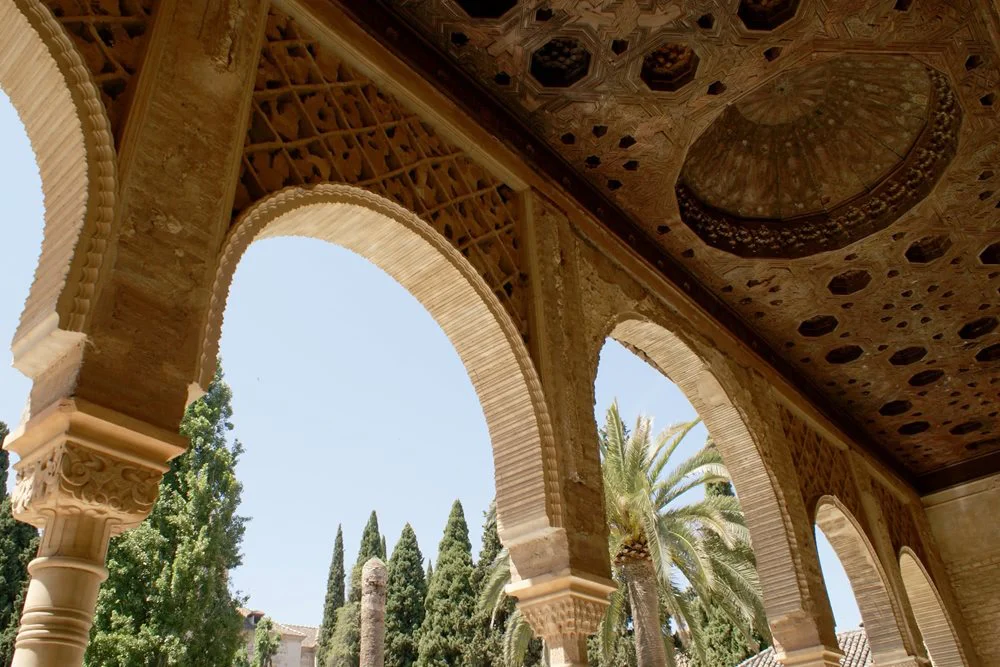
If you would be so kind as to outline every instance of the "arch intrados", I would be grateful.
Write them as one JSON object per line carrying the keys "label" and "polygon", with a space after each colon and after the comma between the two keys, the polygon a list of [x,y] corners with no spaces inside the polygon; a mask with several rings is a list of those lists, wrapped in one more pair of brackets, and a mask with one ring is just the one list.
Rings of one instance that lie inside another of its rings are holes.
{"label": "arch intrados", "polygon": [[827,538],[837,555],[847,575],[862,617],[875,664],[889,664],[905,661],[908,655],[900,622],[901,614],[888,582],[888,578],[873,546],[856,518],[838,499],[832,496],[822,496],[817,503],[815,513],[817,525]]}
{"label": "arch intrados", "polygon": [[911,609],[929,655],[933,667],[968,667],[968,663],[949,615],[946,610],[940,595],[929,574],[917,555],[908,546],[900,550],[899,561],[903,584]]}
{"label": "arch intrados", "polygon": [[779,492],[766,467],[751,433],[735,404],[702,358],[679,336],[661,325],[640,316],[625,315],[614,324],[609,337],[643,354],[683,392],[702,419],[723,457],[742,505],[754,547],[767,616],[773,624],[778,618],[795,616],[807,607],[797,573],[801,571],[792,544],[790,520],[782,509]]}
{"label": "arch intrados", "polygon": [[284,236],[303,236],[334,243],[368,259],[407,289],[429,312],[450,339],[467,370],[483,408],[493,448],[497,493],[498,524],[505,544],[558,527],[561,523],[554,444],[541,387],[518,330],[485,282],[461,254],[418,216],[379,196],[352,186],[323,184],[312,188],[289,188],[264,199],[243,213],[225,242],[216,276],[199,362],[198,376],[201,387],[207,387],[214,372],[225,303],[238,262],[254,240]]}
{"label": "arch intrados", "polygon": [[0,86],[9,96],[28,134],[40,174],[44,198],[45,216],[42,249],[35,277],[12,345],[15,367],[33,378],[83,340],[83,331],[112,227],[117,186],[114,143],[108,118],[99,92],[76,48],[49,10],[37,0],[0,0]]}

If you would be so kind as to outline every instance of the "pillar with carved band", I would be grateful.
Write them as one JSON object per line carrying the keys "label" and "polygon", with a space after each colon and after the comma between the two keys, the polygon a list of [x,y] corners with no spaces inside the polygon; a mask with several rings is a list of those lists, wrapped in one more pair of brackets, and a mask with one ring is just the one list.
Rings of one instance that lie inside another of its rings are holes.
{"label": "pillar with carved band", "polygon": [[170,459],[184,451],[184,439],[123,415],[82,401],[63,400],[37,415],[10,436],[4,447],[20,455],[12,507],[16,517],[43,530],[37,558],[28,565],[31,575],[12,667],[77,667],[82,665],[93,620],[99,587],[107,575],[104,563],[110,537],[139,524],[150,513],[157,496],[159,483]]}
{"label": "pillar with carved band", "polygon": [[569,571],[556,575],[548,575],[512,582],[506,589],[507,593],[518,600],[517,606],[537,635],[544,640],[548,654],[550,667],[584,667],[588,666],[587,653],[587,637],[596,633],[601,620],[609,603],[609,595],[616,588],[613,582],[581,573]]}

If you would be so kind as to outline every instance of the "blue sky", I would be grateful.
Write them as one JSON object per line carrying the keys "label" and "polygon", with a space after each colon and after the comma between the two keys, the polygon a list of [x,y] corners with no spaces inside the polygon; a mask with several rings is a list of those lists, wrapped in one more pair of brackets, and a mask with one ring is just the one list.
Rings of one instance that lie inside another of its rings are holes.
{"label": "blue sky", "polygon": [[[494,494],[490,445],[483,414],[464,368],[445,335],[419,303],[383,272],[349,251],[318,241],[290,238],[265,240],[251,247],[237,270],[226,312],[221,348],[227,379],[233,388],[235,434],[247,449],[237,472],[244,485],[242,513],[251,517],[244,544],[244,564],[233,573],[234,586],[251,597],[249,604],[286,623],[319,624],[329,560],[338,523],[344,525],[347,560],[353,563],[362,528],[371,510],[377,511],[390,551],[406,521],[414,525],[424,556],[434,556],[451,503],[458,497],[466,508],[474,554],[478,553],[483,511]],[[0,165],[0,201],[4,201],[4,221],[0,231],[0,334],[7,362],[0,366],[0,419],[16,425],[31,385],[10,364],[9,346],[33,275],[42,236],[42,201],[37,170],[25,133],[6,97],[0,94],[0,143],[6,150]],[[654,415],[657,427],[695,417],[692,407],[672,384],[619,345],[610,342],[604,349],[595,388],[598,419],[616,396],[627,421],[640,412]],[[821,559],[840,630],[856,627],[860,619],[847,579],[828,544],[820,538]],[[704,442],[704,429],[691,435],[685,453],[691,453]]]}

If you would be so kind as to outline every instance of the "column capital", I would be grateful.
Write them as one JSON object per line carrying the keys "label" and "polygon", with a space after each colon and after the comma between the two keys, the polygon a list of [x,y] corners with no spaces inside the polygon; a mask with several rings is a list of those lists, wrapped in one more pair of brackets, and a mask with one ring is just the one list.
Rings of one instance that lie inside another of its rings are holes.
{"label": "column capital", "polygon": [[586,637],[596,632],[609,604],[609,594],[618,588],[613,581],[568,570],[558,575],[549,575],[517,581],[507,586],[506,593],[518,599],[518,608],[538,635],[548,640],[558,637]]}
{"label": "column capital", "polygon": [[105,520],[114,534],[139,524],[149,513],[157,497],[159,483],[170,459],[185,451],[185,439],[116,412],[84,401],[67,399],[59,401],[35,416],[8,437],[5,448],[18,454],[22,458],[14,467],[17,473],[15,490],[12,497],[13,512],[18,519],[43,528],[57,516],[82,515]]}

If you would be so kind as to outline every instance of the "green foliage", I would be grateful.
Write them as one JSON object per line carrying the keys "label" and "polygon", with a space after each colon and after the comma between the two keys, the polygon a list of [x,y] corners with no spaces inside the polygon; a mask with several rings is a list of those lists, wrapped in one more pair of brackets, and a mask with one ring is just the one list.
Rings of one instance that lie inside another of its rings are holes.
{"label": "green foliage", "polygon": [[471,619],[475,610],[475,602],[471,588],[472,562],[468,530],[461,503],[457,500],[453,505],[439,548],[437,564],[426,601],[426,615],[420,630],[418,667],[463,667],[463,649],[471,641],[472,629]]}
{"label": "green foliage", "polygon": [[[38,544],[38,531],[32,526],[15,520],[12,513],[11,500],[6,491],[10,455],[4,450],[0,450],[0,529],[0,664],[9,665],[13,656],[14,646],[28,582],[27,565],[37,552]],[[4,440],[8,432],[6,425],[0,421],[0,443]]]}
{"label": "green foliage", "polygon": [[338,525],[333,554],[329,571],[322,623],[319,630],[317,656],[318,662],[321,666],[324,662],[336,621],[336,611],[345,604],[345,567],[342,526]]}
{"label": "green foliage", "polygon": [[237,651],[233,660],[232,667],[252,667],[250,660],[247,654],[247,650],[245,645],[242,645]]}
{"label": "green foliage", "polygon": [[255,629],[254,638],[254,655],[252,667],[272,667],[273,659],[277,654],[280,643],[280,634],[275,630],[273,622],[270,618],[266,616],[259,621]]}
{"label": "green foliage", "polygon": [[[499,667],[503,666],[503,631],[509,616],[514,610],[514,601],[500,591],[491,590],[486,603],[477,605],[471,622],[473,631],[472,640],[466,647],[463,663],[469,667]],[[485,513],[481,550],[470,580],[476,600],[482,600],[485,590],[489,587],[494,565],[503,548],[498,535],[495,502],[493,502]]]}
{"label": "green foliage", "polygon": [[384,542],[380,533],[376,511],[372,511],[369,520],[364,529],[362,536],[357,559],[351,573],[350,601],[361,602],[361,575],[364,564],[373,557],[377,557],[383,561],[387,558],[384,549]]}
{"label": "green foliage", "polygon": [[362,590],[362,572],[364,564],[371,558],[376,557],[384,560],[383,541],[379,528],[376,511],[372,512],[363,532],[357,558],[351,572],[350,593],[348,603],[337,609],[333,632],[320,665],[336,667],[357,667],[360,660],[360,606]]}
{"label": "green foliage", "polygon": [[231,392],[219,369],[206,395],[188,407],[180,431],[190,439],[190,449],[176,460],[160,484],[160,497],[149,518],[137,528],[113,539],[107,557],[109,577],[100,591],[86,664],[95,667],[126,667],[230,665],[241,643],[242,619],[237,609],[242,601],[229,589],[228,572],[241,563],[240,548],[247,520],[237,514],[242,488],[234,473],[242,448],[238,441],[230,445],[225,437],[232,428]]}
{"label": "green foliage", "polygon": [[321,667],[359,667],[360,657],[360,602],[350,601],[337,610],[334,630],[326,657],[326,661]]}
{"label": "green foliage", "polygon": [[427,589],[423,567],[423,560],[413,528],[407,522],[388,562],[388,575],[386,609],[385,667],[411,667],[417,662],[418,648],[418,634],[425,615],[425,601]]}
{"label": "green foliage", "polygon": [[[704,657],[707,646],[695,599],[719,608],[749,638],[753,628],[766,627],[758,578],[741,509],[735,496],[725,494],[730,475],[712,441],[686,460],[673,464],[672,457],[696,421],[670,427],[653,440],[651,419],[640,416],[631,431],[624,426],[615,403],[608,410],[606,424],[600,435],[606,514],[609,530],[609,549],[613,560],[623,556],[635,558],[636,544],[645,549],[654,567],[659,589],[661,625],[673,621],[687,639],[692,654]],[[626,607],[621,587],[613,597],[599,635],[605,651],[614,646],[610,638],[621,626]],[[694,488],[725,483],[702,500],[679,499]],[[659,642],[663,632],[655,627],[643,635]],[[673,644],[664,642],[668,661],[672,660]],[[677,584],[683,580],[689,584],[693,597]],[[627,588],[622,569],[615,576]]]}

